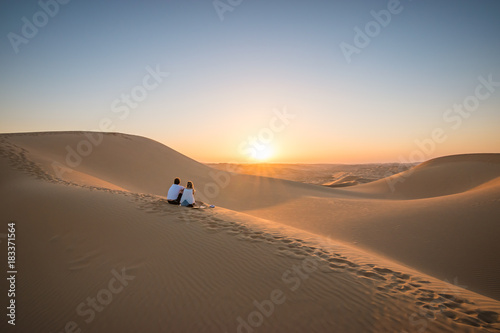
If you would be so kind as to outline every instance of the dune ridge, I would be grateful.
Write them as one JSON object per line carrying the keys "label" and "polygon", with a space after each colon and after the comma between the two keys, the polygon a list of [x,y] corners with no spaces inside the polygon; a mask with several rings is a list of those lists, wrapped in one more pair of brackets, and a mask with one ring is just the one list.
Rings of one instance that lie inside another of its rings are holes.
{"label": "dune ridge", "polygon": [[393,198],[416,199],[429,198],[462,193],[471,190],[500,177],[500,154],[463,154],[437,158],[424,162],[409,170],[375,182],[356,187],[353,191],[360,193],[371,193],[377,195],[385,194]]}
{"label": "dune ridge", "polygon": [[[26,278],[25,291],[19,301],[27,305],[27,316],[18,319],[32,324],[33,331],[55,330],[74,319],[82,328],[92,327],[92,331],[136,331],[152,325],[178,331],[200,331],[210,327],[211,331],[238,330],[239,318],[247,322],[257,302],[268,300],[273,290],[280,289],[288,300],[282,304],[275,304],[273,313],[257,327],[262,331],[303,331],[307,328],[318,332],[336,330],[347,332],[421,331],[423,327],[430,332],[499,331],[498,316],[500,309],[497,301],[436,279],[394,261],[359,250],[370,248],[358,243],[354,247],[349,235],[361,236],[352,230],[340,231],[358,219],[357,232],[369,221],[380,224],[376,230],[393,232],[389,211],[399,219],[416,213],[414,225],[421,216],[415,212],[426,206],[436,210],[444,205],[476,204],[498,217],[496,210],[491,211],[498,194],[498,179],[485,177],[473,188],[454,194],[417,200],[401,199],[371,198],[364,189],[340,190],[261,177],[230,175],[230,181],[212,201],[231,209],[240,208],[240,212],[219,208],[212,210],[190,210],[168,205],[162,195],[177,171],[183,179],[196,179],[194,183],[215,182],[213,170],[151,140],[120,134],[106,134],[102,143],[72,172],[59,179],[52,168],[53,161],[64,162],[60,152],[68,145],[75,145],[84,138],[83,133],[0,135],[1,154],[2,204],[7,217],[27,221],[20,229],[27,242],[19,248],[27,259],[24,267],[26,276],[38,276],[37,271],[49,272],[40,279]],[[125,267],[136,277],[116,298],[125,297],[128,302],[116,301],[88,324],[75,314],[75,307],[89,295],[97,293],[113,274],[110,270]],[[295,284],[283,282],[283,274],[311,259],[314,267],[295,292],[289,288]],[[138,305],[154,311],[144,312],[133,321],[123,319],[123,313],[135,314]],[[263,193],[270,190],[288,193],[271,202]],[[301,206],[308,206],[309,220],[303,221],[307,214],[300,215]],[[53,259],[49,261],[31,253],[43,253]],[[402,244],[395,244],[391,251],[404,250]],[[165,318],[162,313],[174,313],[176,318]],[[330,229],[319,223],[326,217]],[[41,305],[48,299],[52,299],[48,308]],[[402,212],[409,209],[416,211],[406,216]],[[155,179],[145,182],[146,174]],[[347,213],[353,210],[359,211],[352,216]],[[250,193],[238,195],[244,189]],[[443,255],[449,261],[450,252]]]}

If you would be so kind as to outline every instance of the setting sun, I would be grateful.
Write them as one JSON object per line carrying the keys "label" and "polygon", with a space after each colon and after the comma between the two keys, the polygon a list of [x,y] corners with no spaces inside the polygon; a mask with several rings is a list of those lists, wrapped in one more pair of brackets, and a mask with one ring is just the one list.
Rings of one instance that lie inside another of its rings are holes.
{"label": "setting sun", "polygon": [[255,152],[254,158],[259,161],[266,161],[270,159],[273,155],[273,151],[272,147],[268,146],[263,146],[262,149],[256,149],[256,154]]}

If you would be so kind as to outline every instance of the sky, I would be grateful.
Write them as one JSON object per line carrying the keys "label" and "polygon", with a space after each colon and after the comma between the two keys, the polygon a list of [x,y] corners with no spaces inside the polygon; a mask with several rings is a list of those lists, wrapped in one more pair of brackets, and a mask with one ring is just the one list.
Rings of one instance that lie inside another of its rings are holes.
{"label": "sky", "polygon": [[491,152],[500,153],[500,4],[497,0],[451,1],[437,0],[343,1],[321,0],[107,1],[60,0],[22,1],[6,0],[0,3],[0,132],[96,130],[128,133],[151,138],[201,162],[361,163],[378,162],[414,162],[451,154]]}

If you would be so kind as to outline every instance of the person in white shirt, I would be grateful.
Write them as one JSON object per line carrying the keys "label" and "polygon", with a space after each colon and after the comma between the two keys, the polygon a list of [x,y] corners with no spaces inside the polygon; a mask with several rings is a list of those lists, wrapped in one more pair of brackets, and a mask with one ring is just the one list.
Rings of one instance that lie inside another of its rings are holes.
{"label": "person in white shirt", "polygon": [[167,198],[168,203],[176,205],[179,205],[183,193],[184,187],[180,185],[180,178],[175,178],[174,180],[174,184],[172,185],[168,191]]}
{"label": "person in white shirt", "polygon": [[195,193],[194,187],[192,182],[188,180],[186,188],[183,191],[182,196],[180,200],[180,204],[183,206],[189,207],[193,207],[195,203],[194,193]]}

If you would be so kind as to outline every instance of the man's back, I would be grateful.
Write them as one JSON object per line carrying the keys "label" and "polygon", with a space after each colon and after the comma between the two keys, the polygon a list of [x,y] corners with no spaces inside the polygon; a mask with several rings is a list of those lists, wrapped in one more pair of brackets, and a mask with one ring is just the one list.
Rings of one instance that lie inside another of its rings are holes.
{"label": "man's back", "polygon": [[180,185],[176,184],[173,184],[168,191],[167,196],[167,200],[176,200],[178,197],[181,190],[185,188],[184,187]]}

